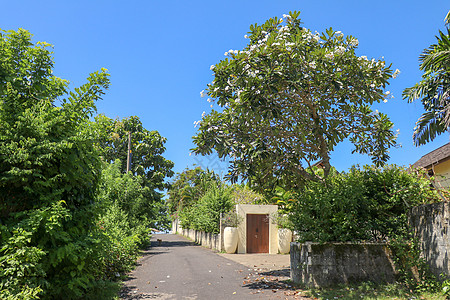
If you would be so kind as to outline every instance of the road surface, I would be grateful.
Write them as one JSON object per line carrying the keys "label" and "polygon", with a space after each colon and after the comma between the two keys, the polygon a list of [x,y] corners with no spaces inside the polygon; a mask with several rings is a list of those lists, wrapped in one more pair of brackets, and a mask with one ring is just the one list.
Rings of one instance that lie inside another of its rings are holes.
{"label": "road surface", "polygon": [[[215,300],[228,299],[307,299],[300,297],[288,298],[286,290],[287,285],[282,282],[269,282],[264,278],[269,278],[271,274],[254,272],[255,270],[218,255],[209,249],[198,246],[181,236],[168,234],[159,234],[152,237],[151,247],[139,261],[138,266],[130,275],[125,283],[125,287],[120,298],[128,300],[135,299],[211,299]],[[156,239],[162,239],[161,245]]]}

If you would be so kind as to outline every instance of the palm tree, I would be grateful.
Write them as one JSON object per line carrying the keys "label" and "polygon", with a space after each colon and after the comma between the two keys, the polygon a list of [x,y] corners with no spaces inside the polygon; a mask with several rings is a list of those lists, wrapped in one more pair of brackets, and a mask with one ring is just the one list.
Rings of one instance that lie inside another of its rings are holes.
{"label": "palm tree", "polygon": [[445,132],[450,129],[450,25],[450,11],[446,15],[445,22],[448,28],[446,33],[439,31],[439,36],[437,36],[437,43],[432,45],[421,54],[419,58],[420,63],[420,69],[425,72],[422,76],[422,80],[411,88],[406,88],[403,93],[403,98],[411,102],[420,98],[425,110],[425,111],[416,123],[413,135],[413,139],[416,146],[422,145],[432,140],[438,135]]}

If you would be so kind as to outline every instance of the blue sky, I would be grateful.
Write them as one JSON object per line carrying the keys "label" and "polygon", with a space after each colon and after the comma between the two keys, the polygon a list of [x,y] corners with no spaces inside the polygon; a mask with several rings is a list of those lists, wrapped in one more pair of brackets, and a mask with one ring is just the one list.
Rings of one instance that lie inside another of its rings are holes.
{"label": "blue sky", "polygon": [[[167,139],[165,156],[174,162],[177,172],[195,163],[215,169],[219,172],[224,170],[224,164],[217,164],[217,159],[188,156],[193,145],[190,137],[196,134],[193,122],[200,119],[202,112],[209,110],[209,104],[199,94],[213,78],[209,67],[224,58],[224,52],[230,49],[242,49],[247,41],[244,37],[251,24],[263,22],[269,18],[296,10],[301,11],[302,24],[313,31],[321,32],[330,27],[359,39],[358,55],[379,58],[384,57],[387,63],[391,63],[394,70],[398,68],[401,72],[388,88],[395,98],[374,107],[387,114],[401,132],[398,141],[403,147],[391,150],[390,163],[405,165],[413,163],[426,153],[448,142],[450,135],[444,134],[431,143],[418,148],[413,145],[412,138],[413,126],[423,111],[420,101],[409,105],[401,96],[403,89],[414,85],[422,76],[417,59],[421,52],[434,42],[439,29],[444,29],[444,17],[450,8],[448,0],[418,1],[362,1],[260,1],[149,1],[17,1],[3,1],[0,28],[4,30],[23,28],[34,34],[34,41],[45,41],[54,45],[55,75],[70,80],[72,88],[83,84],[89,74],[105,66],[111,74],[111,86],[98,106],[98,111],[112,118],[136,115],[140,117],[146,129],[159,131]],[[339,170],[346,170],[354,164],[370,163],[369,157],[351,154],[352,145],[344,142],[332,155],[332,164]]]}

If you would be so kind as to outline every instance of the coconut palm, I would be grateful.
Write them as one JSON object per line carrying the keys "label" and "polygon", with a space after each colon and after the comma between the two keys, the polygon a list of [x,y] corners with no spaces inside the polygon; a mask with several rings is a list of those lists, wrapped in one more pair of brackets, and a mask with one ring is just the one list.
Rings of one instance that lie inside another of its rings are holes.
{"label": "coconut palm", "polygon": [[424,144],[432,140],[438,135],[447,131],[450,127],[450,26],[450,10],[445,19],[447,27],[446,33],[439,31],[439,36],[437,36],[437,43],[432,45],[421,54],[419,58],[420,63],[420,69],[425,72],[422,76],[422,80],[411,88],[406,88],[403,93],[403,98],[411,102],[420,98],[425,110],[425,111],[416,123],[413,135],[413,139],[416,146]]}

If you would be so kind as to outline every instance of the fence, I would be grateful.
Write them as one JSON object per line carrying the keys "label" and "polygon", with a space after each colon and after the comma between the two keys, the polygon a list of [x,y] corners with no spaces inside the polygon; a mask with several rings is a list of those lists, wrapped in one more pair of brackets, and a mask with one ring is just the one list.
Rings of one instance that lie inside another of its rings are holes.
{"label": "fence", "polygon": [[196,243],[200,245],[220,252],[224,249],[222,235],[223,237],[223,228],[221,228],[221,233],[217,234],[194,230],[195,229],[183,229],[181,226],[180,221],[177,219],[172,222],[172,232],[175,233],[180,234],[190,239]]}

